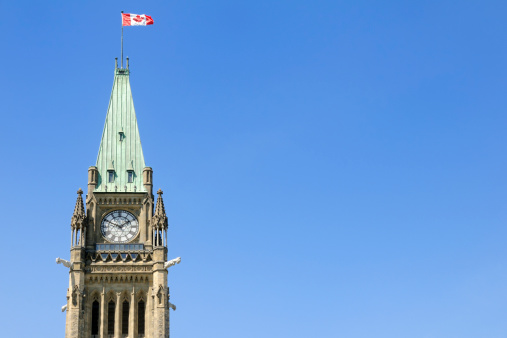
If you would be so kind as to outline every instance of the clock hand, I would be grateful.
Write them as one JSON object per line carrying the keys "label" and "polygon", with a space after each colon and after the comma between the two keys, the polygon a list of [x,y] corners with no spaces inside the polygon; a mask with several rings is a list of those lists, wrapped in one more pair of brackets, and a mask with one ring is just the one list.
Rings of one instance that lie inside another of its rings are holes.
{"label": "clock hand", "polygon": [[109,224],[114,228],[118,228],[119,227],[118,224],[111,222],[113,221],[108,221]]}

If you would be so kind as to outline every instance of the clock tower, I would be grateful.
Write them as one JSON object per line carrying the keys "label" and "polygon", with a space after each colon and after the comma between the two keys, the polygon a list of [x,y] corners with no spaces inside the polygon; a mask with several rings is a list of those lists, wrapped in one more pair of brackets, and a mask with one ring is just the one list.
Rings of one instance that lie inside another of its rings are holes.
{"label": "clock tower", "polygon": [[180,257],[167,262],[167,230],[168,224],[161,190],[158,190],[156,199],[153,193],[153,170],[145,164],[129,79],[128,57],[126,68],[119,68],[116,61],[113,86],[96,163],[88,169],[88,181],[87,192],[83,201],[83,191],[79,189],[71,224],[71,238],[70,261],[58,258],[56,263],[61,263],[69,269],[69,287],[67,291],[67,304],[62,309],[66,314],[66,338],[124,338],[169,337],[169,310],[176,307],[169,302],[169,290],[167,282],[168,268],[180,262]]}

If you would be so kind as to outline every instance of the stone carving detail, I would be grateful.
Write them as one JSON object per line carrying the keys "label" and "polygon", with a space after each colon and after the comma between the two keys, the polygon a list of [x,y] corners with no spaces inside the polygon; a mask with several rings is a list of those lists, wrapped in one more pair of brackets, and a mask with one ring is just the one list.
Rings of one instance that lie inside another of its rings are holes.
{"label": "stone carving detail", "polygon": [[142,200],[139,198],[134,198],[130,197],[126,198],[118,198],[114,197],[116,198],[100,198],[97,200],[97,204],[100,205],[138,205],[142,203]]}
{"label": "stone carving detail", "polygon": [[170,260],[164,263],[164,269],[168,269],[170,267],[176,265],[174,264],[179,264],[181,261],[181,257],[177,257],[177,258]]}
{"label": "stone carving detail", "polygon": [[157,230],[166,230],[168,226],[168,223],[162,196],[163,192],[160,188],[157,192],[158,196],[155,209],[155,213],[151,220],[151,224],[154,229]]}
{"label": "stone carving detail", "polygon": [[102,285],[105,283],[144,283],[149,282],[149,275],[135,275],[131,274],[127,275],[120,275],[112,274],[114,275],[100,274],[95,274],[94,276],[90,276],[88,279],[90,283],[99,283]]}
{"label": "stone carving detail", "polygon": [[176,306],[170,302],[168,300],[168,307],[172,309],[174,310],[172,311],[176,311]]}
{"label": "stone carving detail", "polygon": [[71,268],[71,262],[68,261],[64,259],[62,259],[58,257],[57,259],[56,257],[56,262],[57,264],[61,264],[66,267],[69,268]]}
{"label": "stone carving detail", "polygon": [[84,229],[84,228],[86,224],[86,218],[84,206],[82,196],[83,192],[81,188],[77,192],[78,195],[73,215],[71,219],[71,227],[74,229]]}
{"label": "stone carving detail", "polygon": [[88,268],[87,267],[87,272],[97,273],[104,272],[147,272],[152,270],[151,266],[92,266]]}
{"label": "stone carving detail", "polygon": [[158,299],[158,303],[159,305],[162,304],[163,296],[163,286],[161,285],[159,285],[159,288],[156,295]]}
{"label": "stone carving detail", "polygon": [[72,302],[73,306],[77,306],[77,297],[79,292],[79,288],[76,284],[75,286],[72,293],[71,298],[72,296]]}
{"label": "stone carving detail", "polygon": [[67,310],[67,304],[61,307],[61,311],[64,312]]}

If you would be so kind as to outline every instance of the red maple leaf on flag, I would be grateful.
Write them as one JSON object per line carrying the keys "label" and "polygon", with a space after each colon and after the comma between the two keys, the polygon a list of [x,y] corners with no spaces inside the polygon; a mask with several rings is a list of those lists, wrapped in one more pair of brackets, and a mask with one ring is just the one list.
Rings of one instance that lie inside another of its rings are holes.
{"label": "red maple leaf on flag", "polygon": [[142,26],[153,25],[154,22],[151,16],[150,16],[143,14],[142,15],[129,13],[122,13],[122,26]]}

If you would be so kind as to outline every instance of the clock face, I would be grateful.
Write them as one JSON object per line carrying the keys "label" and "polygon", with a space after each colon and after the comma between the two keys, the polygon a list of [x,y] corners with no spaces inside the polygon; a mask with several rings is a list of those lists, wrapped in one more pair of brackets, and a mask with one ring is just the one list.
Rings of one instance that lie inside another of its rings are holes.
{"label": "clock face", "polygon": [[139,225],[138,221],[135,216],[131,213],[127,211],[123,210],[116,210],[107,214],[103,219],[101,225],[101,231],[106,240],[110,242],[117,243],[125,243],[129,242],[134,239],[137,235],[139,231]]}

